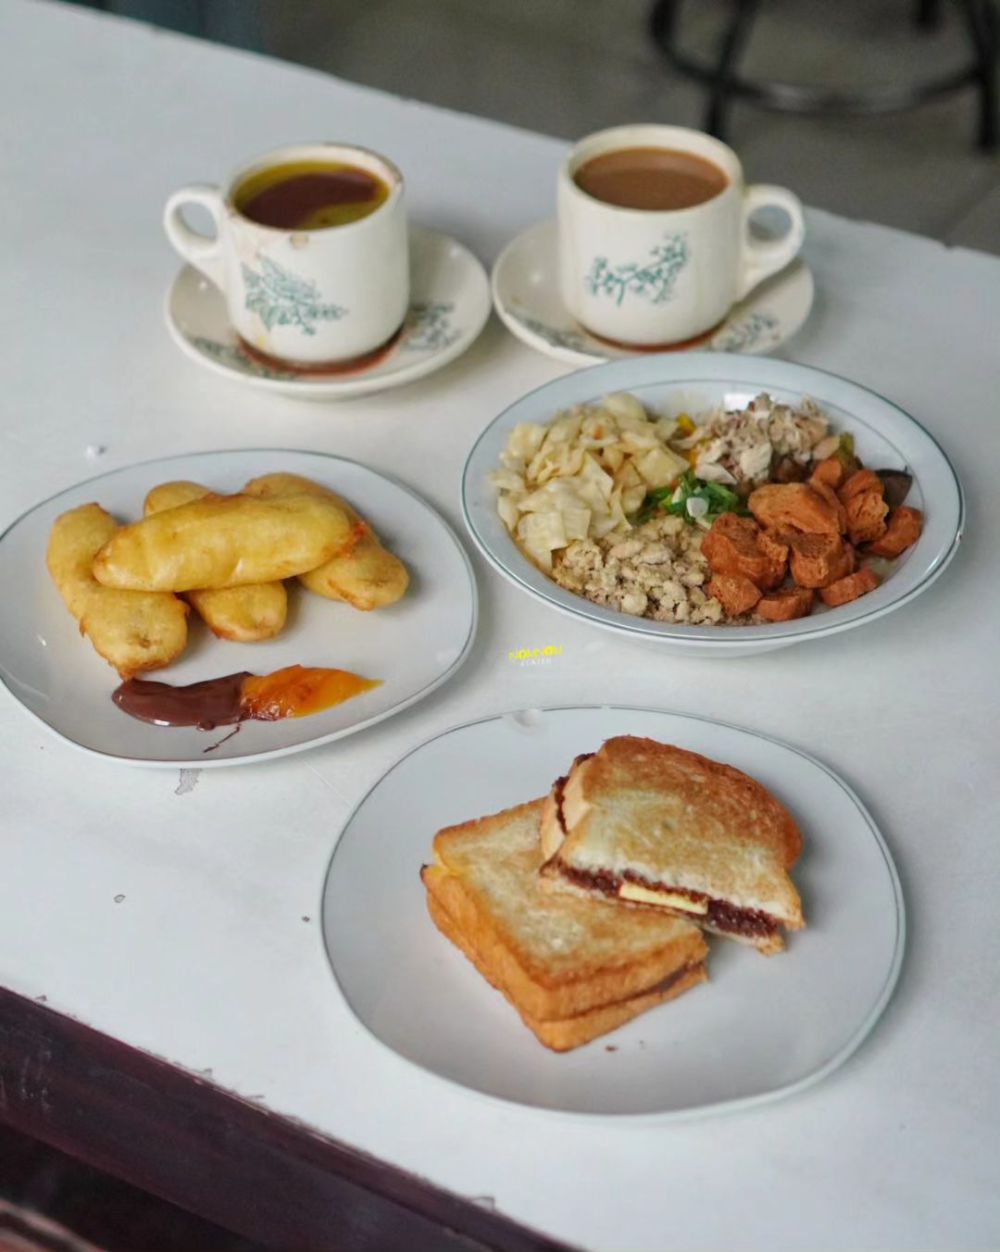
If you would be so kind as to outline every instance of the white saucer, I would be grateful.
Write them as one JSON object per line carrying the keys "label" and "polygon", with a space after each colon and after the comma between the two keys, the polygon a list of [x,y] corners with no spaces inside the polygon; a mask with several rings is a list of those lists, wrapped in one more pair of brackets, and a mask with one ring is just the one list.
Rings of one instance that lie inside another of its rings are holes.
{"label": "white saucer", "polygon": [[[507,328],[526,344],[554,358],[577,365],[649,355],[649,351],[633,351],[596,338],[585,331],[564,307],[558,290],[556,221],[548,220],[529,228],[507,245],[493,267],[491,282],[494,307]],[[801,257],[734,306],[724,321],[707,339],[689,344],[692,349],[755,355],[771,352],[795,333],[806,320],[814,299],[813,275]]]}
{"label": "white saucer", "polygon": [[321,376],[277,370],[251,358],[240,346],[228,320],[222,295],[214,284],[192,266],[185,266],[176,276],[168,292],[165,307],[166,324],[174,340],[185,354],[210,370],[251,386],[303,399],[336,400],[400,386],[439,369],[463,353],[478,336],[491,310],[488,283],[484,267],[462,244],[442,233],[410,226],[411,304],[400,336],[385,356],[350,372]]}

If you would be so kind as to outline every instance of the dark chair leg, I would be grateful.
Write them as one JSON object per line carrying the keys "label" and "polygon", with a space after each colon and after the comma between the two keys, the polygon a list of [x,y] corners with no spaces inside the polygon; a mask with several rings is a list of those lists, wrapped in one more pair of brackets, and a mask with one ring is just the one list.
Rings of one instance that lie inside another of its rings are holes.
{"label": "dark chair leg", "polygon": [[649,21],[649,29],[650,35],[655,44],[662,49],[672,46],[676,27],[677,11],[679,7],[679,0],[657,0],[650,14]]}
{"label": "dark chair leg", "polygon": [[718,61],[716,66],[706,113],[705,130],[721,139],[725,128],[726,115],[731,96],[731,79],[750,35],[759,0],[733,0],[734,8],[732,19],[721,41]]}
{"label": "dark chair leg", "polygon": [[941,23],[941,11],[940,0],[916,0],[913,18],[915,25],[923,29],[936,29]]}
{"label": "dark chair leg", "polygon": [[965,19],[976,60],[979,97],[978,147],[984,151],[995,151],[1000,144],[1000,93],[998,89],[998,55],[1000,48],[997,25],[997,14],[992,0],[959,0]]}

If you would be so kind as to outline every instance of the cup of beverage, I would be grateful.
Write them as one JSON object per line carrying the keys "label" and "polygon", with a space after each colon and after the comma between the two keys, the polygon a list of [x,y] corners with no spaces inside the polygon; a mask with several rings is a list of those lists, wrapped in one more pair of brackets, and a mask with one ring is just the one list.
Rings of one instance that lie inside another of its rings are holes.
{"label": "cup of beverage", "polygon": [[[269,361],[310,371],[341,365],[378,351],[394,337],[403,323],[409,300],[408,240],[402,175],[391,161],[363,147],[336,142],[282,147],[240,168],[224,187],[194,183],[173,193],[165,205],[164,224],[168,239],[183,258],[207,276],[222,292],[233,329],[249,352]],[[201,235],[184,219],[183,209],[196,204],[207,210],[214,222],[215,236]]]}
{"label": "cup of beverage", "polygon": [[[784,268],[799,252],[804,236],[803,208],[796,195],[781,187],[745,184],[741,164],[733,149],[707,134],[684,128],[661,125],[627,125],[599,132],[578,142],[562,165],[558,181],[559,288],[567,309],[591,334],[632,347],[668,346],[705,335],[724,319],[732,306],[766,278]],[[787,219],[787,229],[779,238],[754,238],[749,217],[763,208],[778,208]]]}

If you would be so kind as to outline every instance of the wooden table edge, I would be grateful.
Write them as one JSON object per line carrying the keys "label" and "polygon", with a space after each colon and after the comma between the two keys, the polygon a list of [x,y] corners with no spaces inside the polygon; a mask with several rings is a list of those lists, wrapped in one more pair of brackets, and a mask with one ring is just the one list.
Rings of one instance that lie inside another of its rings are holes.
{"label": "wooden table edge", "polygon": [[255,1105],[190,1072],[130,1046],[0,986],[0,1117],[14,1128],[192,1212],[275,1249],[298,1252],[365,1249],[380,1252],[474,1252],[477,1248],[509,1252],[567,1252],[567,1246],[493,1212],[490,1196],[479,1202],[452,1194],[423,1179]]}

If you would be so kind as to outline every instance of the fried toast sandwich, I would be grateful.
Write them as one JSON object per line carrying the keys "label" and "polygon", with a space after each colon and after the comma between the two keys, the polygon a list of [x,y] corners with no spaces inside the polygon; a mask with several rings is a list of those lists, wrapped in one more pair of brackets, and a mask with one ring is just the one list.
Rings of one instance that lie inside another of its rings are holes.
{"label": "fried toast sandwich", "polygon": [[544,890],[539,874],[542,858],[538,832],[544,800],[538,799],[494,815],[444,829],[434,839],[434,863],[421,869],[430,915],[440,931],[459,948],[485,978],[506,997],[541,1042],[555,1051],[566,1051],[586,1043],[705,980],[707,947],[699,930],[684,919],[654,910],[623,910],[612,903]]}
{"label": "fried toast sandwich", "polygon": [[751,945],[768,955],[784,948],[782,929],[795,930],[805,926],[800,899],[788,873],[801,852],[801,834],[792,816],[766,788],[742,772],[689,751],[635,736],[612,737],[595,753],[576,758],[567,776],[558,780],[544,802],[541,823],[542,881],[552,892],[619,901],[644,912],[657,911],[687,918],[705,929]]}

